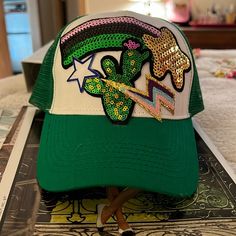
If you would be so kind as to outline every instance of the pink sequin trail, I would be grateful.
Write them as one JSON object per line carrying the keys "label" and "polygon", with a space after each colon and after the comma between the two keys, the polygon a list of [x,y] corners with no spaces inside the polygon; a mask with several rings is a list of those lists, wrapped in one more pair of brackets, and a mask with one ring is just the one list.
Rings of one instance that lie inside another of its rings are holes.
{"label": "pink sequin trail", "polygon": [[70,38],[79,32],[80,32],[89,28],[90,27],[95,27],[99,25],[109,24],[116,23],[128,23],[136,25],[141,27],[149,31],[155,35],[158,36],[160,35],[160,31],[156,28],[150,25],[136,19],[132,17],[113,17],[111,18],[106,18],[94,20],[89,21],[83,24],[78,26],[64,35],[61,39],[61,43],[63,43]]}

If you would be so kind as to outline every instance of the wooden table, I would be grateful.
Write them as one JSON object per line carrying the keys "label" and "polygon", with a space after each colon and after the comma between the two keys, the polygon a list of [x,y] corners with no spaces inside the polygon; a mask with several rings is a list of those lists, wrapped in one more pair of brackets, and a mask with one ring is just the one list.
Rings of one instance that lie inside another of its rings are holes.
{"label": "wooden table", "polygon": [[235,49],[236,47],[236,27],[229,27],[225,26],[227,27],[182,27],[183,30],[189,41],[192,48],[213,49]]}

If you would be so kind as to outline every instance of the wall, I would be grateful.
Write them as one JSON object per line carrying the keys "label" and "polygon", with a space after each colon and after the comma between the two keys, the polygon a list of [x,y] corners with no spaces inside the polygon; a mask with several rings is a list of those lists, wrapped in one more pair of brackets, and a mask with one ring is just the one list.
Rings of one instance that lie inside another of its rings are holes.
{"label": "wall", "polygon": [[64,6],[62,1],[49,0],[45,1],[41,0],[38,2],[39,16],[41,28],[41,35],[42,45],[44,45],[56,37],[56,36],[64,24]]}
{"label": "wall", "polygon": [[[145,13],[144,5],[141,0],[140,1],[136,0],[117,0],[113,1],[109,0],[85,0],[85,5],[86,13],[95,13],[108,11],[125,10],[131,10],[140,13]],[[236,6],[236,1],[234,0],[191,0],[192,2],[192,11],[193,18],[195,18],[199,16],[199,14],[205,14],[207,13],[207,9],[210,9],[213,5],[214,3],[216,7],[218,7],[221,11],[225,11],[232,3]],[[165,9],[161,3],[153,2],[151,8],[151,12],[153,16],[165,17],[166,15]]]}
{"label": "wall", "polygon": [[199,14],[207,14],[207,10],[212,8],[213,4],[217,8],[224,14],[226,10],[230,7],[229,6],[233,4],[234,6],[234,8],[236,8],[236,1],[234,0],[198,0],[192,0],[192,7],[193,11],[192,14],[194,19],[199,17]]}
{"label": "wall", "polygon": [[10,75],[12,74],[11,62],[10,60],[9,51],[6,33],[5,19],[4,12],[3,3],[4,2],[0,1],[0,27],[1,31],[0,38],[0,46],[1,44],[0,53],[0,79]]}
{"label": "wall", "polygon": [[152,16],[156,16],[165,18],[165,9],[162,3],[156,2],[152,2],[150,8],[146,7],[144,7],[144,1],[132,0],[118,0],[114,1],[108,0],[85,0],[85,5],[86,13],[92,13],[104,12],[122,10],[128,10],[133,11],[139,13],[148,14],[149,12]]}

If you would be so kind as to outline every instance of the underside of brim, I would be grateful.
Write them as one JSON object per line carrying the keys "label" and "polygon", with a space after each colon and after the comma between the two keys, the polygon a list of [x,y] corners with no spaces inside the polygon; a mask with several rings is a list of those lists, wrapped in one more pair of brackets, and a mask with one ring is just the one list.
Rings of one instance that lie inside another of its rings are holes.
{"label": "underside of brim", "polygon": [[198,162],[195,138],[191,119],[179,120],[163,120],[161,123],[153,118],[131,118],[128,125],[115,125],[108,121],[106,116],[68,115],[53,115],[46,112],[41,139],[37,169],[37,177],[40,185],[43,189],[54,192],[67,191],[83,188],[102,186],[118,186],[139,188],[145,190],[176,196],[188,196],[194,193],[197,187],[198,179]]}

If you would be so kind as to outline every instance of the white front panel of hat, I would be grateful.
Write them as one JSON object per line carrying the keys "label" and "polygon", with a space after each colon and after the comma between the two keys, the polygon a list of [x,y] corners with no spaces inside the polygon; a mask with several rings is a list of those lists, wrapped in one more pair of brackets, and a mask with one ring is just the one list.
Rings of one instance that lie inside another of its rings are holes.
{"label": "white front panel of hat", "polygon": [[[93,55],[93,59],[89,54],[82,62],[78,61],[75,61],[74,65],[66,69],[63,68],[61,64],[61,54],[59,46],[58,46],[55,53],[53,70],[54,84],[53,102],[50,111],[53,114],[69,114],[75,115],[79,114],[86,115],[105,115],[104,108],[100,97],[93,96],[86,92],[85,90],[81,91],[81,87],[84,81],[84,76],[83,75],[92,73],[90,69],[98,71],[105,77],[101,64],[101,59],[105,56],[110,55],[116,58],[118,62],[120,61],[121,51],[108,51],[98,52]],[[164,79],[159,82],[168,90],[173,91],[174,97],[174,112],[171,112],[164,103],[160,103],[161,117],[163,119],[179,119],[188,118],[189,116],[188,108],[193,76],[194,71],[192,69],[184,74],[185,80],[183,91],[179,92],[174,89],[170,73],[166,74]],[[187,44],[178,30],[172,25],[167,22],[129,12],[119,12],[117,13],[112,13],[111,16],[120,16],[131,15],[140,20],[153,25],[158,28],[167,27],[175,36],[179,46],[183,52],[190,58],[191,67],[193,64],[192,58]],[[148,61],[142,66],[141,75],[135,82],[135,88],[140,91],[147,91],[146,83],[147,84],[146,78],[150,73],[150,65]],[[87,16],[77,20],[68,26],[64,31],[62,35],[79,25],[88,20],[109,16],[109,14],[101,14],[94,16]],[[136,101],[132,115],[134,117],[151,117],[153,116]],[[161,97],[158,97],[157,100]]]}

